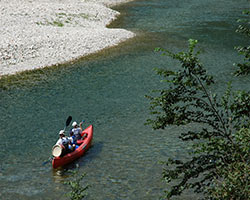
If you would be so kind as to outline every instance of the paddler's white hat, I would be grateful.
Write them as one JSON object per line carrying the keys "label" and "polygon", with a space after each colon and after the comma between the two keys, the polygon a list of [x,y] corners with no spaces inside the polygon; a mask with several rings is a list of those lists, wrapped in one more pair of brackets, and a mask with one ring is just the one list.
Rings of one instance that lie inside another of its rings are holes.
{"label": "paddler's white hat", "polygon": [[60,130],[59,135],[65,135],[65,131],[64,130]]}
{"label": "paddler's white hat", "polygon": [[72,124],[72,125],[74,128],[77,124],[78,123],[74,121]]}

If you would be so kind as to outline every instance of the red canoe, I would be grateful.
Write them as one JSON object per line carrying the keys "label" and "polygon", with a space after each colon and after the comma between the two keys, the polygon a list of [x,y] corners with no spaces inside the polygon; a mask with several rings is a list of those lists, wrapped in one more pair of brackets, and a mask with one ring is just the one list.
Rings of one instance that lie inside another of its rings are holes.
{"label": "red canoe", "polygon": [[88,149],[91,145],[92,140],[93,136],[93,127],[91,124],[89,127],[82,131],[82,137],[86,132],[86,137],[82,140],[78,140],[77,142],[79,145],[79,147],[74,151],[65,155],[62,157],[54,157],[52,162],[52,166],[54,169],[59,167],[70,163],[76,159],[82,156]]}

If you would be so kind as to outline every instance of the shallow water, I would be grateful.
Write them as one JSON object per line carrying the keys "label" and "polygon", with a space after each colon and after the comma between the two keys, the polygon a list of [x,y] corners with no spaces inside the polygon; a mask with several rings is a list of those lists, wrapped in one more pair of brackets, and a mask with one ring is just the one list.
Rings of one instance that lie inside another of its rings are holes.
{"label": "shallow water", "polygon": [[[85,182],[91,185],[87,199],[157,199],[163,195],[165,186],[161,179],[162,166],[158,161],[165,160],[169,157],[177,158],[182,157],[186,150],[175,135],[180,131],[172,126],[165,131],[152,131],[150,127],[143,125],[149,116],[149,102],[144,96],[154,89],[161,86],[159,82],[160,78],[153,71],[153,67],[172,66],[173,62],[165,57],[161,56],[153,51],[155,47],[163,47],[176,51],[185,49],[189,38],[199,39],[199,47],[203,52],[200,58],[217,80],[216,88],[219,92],[224,90],[227,81],[233,81],[235,88],[248,89],[249,83],[249,77],[235,78],[231,75],[235,69],[232,63],[241,61],[233,47],[239,44],[246,43],[239,34],[234,33],[237,26],[236,20],[241,16],[241,12],[244,8],[249,7],[249,1],[243,0],[211,1],[201,0],[182,1],[150,0],[145,1],[139,0],[115,8],[123,13],[120,18],[109,26],[114,27],[122,27],[136,32],[138,36],[116,47],[106,50],[74,64],[22,74],[10,79],[9,83],[1,82],[0,97],[0,144],[1,148],[0,155],[0,199],[68,199],[64,195],[67,188],[63,183],[70,175],[68,169],[79,170],[79,173],[86,173]],[[44,161],[50,156],[51,148],[57,139],[58,131],[64,127],[65,121],[69,115],[73,115],[73,120],[79,121],[85,119],[85,125],[94,124],[94,142],[92,147],[85,156],[61,170],[53,170],[49,164],[43,165]],[[189,193],[183,199],[190,199],[193,194]]]}

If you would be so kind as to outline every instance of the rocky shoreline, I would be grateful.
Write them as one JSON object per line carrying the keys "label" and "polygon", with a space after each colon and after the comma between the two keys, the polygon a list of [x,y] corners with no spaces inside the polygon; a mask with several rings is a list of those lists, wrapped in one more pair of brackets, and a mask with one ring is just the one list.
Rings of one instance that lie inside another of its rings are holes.
{"label": "rocky shoreline", "polygon": [[134,36],[135,34],[129,31],[121,29],[109,29],[105,27],[120,14],[113,10],[108,7],[119,3],[123,3],[130,0],[52,0],[17,0],[14,2],[7,0],[0,0],[0,76],[14,74],[18,72],[46,67],[65,63],[99,51],[105,48],[113,46]]}

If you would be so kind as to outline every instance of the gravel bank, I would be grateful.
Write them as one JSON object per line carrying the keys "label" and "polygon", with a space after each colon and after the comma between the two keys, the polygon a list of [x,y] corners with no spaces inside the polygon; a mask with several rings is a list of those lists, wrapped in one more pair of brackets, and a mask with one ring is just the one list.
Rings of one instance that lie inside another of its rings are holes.
{"label": "gravel bank", "polygon": [[113,46],[125,40],[134,36],[134,33],[121,29],[109,29],[105,27],[120,14],[119,13],[107,7],[118,3],[122,3],[129,0],[52,0],[17,0],[13,1],[5,0],[0,0],[0,78],[4,75],[14,74],[18,72],[40,68],[64,63],[98,51],[107,47]]}

